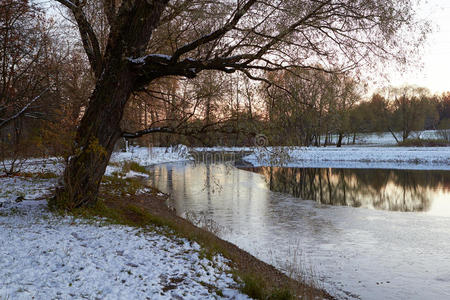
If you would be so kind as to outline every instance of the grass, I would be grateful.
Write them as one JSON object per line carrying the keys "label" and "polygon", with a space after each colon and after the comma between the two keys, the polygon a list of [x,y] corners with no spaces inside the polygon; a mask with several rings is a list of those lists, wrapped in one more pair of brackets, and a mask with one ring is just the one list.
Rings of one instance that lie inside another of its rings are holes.
{"label": "grass", "polygon": [[285,288],[271,290],[267,290],[266,285],[266,281],[259,276],[253,274],[251,275],[247,274],[242,278],[243,284],[240,291],[254,299],[260,299],[283,300],[290,300],[296,298],[289,289]]}
{"label": "grass", "polygon": [[136,206],[130,204],[122,207],[119,209],[106,205],[104,201],[100,199],[94,206],[75,209],[70,213],[76,217],[86,219],[93,219],[97,220],[100,218],[104,218],[108,223],[133,227],[145,228],[148,226],[154,226],[172,228],[172,224],[168,221],[153,215]]}
{"label": "grass", "polygon": [[450,146],[450,141],[448,141],[444,139],[422,139],[419,138],[415,139],[408,139],[404,141],[398,143],[399,146],[408,147],[441,147]]}
{"label": "grass", "polygon": [[147,168],[143,166],[136,162],[132,161],[124,161],[126,162],[122,163],[122,171],[125,173],[129,173],[127,172],[132,171],[136,172],[150,175],[150,173],[147,169]]}
{"label": "grass", "polygon": [[111,176],[103,176],[101,185],[100,190],[104,193],[110,195],[114,194],[124,196],[131,195],[135,195],[140,189],[144,187],[141,180],[137,178],[129,177],[131,178],[126,178],[120,177],[116,172]]}

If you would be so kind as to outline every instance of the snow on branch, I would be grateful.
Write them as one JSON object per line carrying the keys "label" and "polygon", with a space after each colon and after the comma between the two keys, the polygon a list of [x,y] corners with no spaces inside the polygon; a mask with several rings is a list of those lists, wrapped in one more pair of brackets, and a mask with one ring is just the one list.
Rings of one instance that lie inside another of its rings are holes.
{"label": "snow on branch", "polygon": [[158,59],[162,62],[166,61],[169,62],[171,61],[172,57],[168,55],[162,54],[150,54],[137,58],[127,57],[126,59],[130,62],[134,64],[145,64],[147,60],[152,59]]}

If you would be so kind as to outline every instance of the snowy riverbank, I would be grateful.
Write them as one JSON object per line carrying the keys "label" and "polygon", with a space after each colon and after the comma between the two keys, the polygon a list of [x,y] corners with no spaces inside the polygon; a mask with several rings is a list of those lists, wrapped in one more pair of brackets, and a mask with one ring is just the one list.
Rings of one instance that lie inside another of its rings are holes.
{"label": "snowy riverbank", "polygon": [[377,168],[400,169],[439,169],[446,170],[450,169],[450,147],[424,147],[420,148],[416,147],[346,147],[338,148],[334,147],[318,148],[313,147],[271,148],[266,149],[262,148],[255,150],[253,154],[244,157],[244,160],[249,162],[255,166],[276,165],[280,163],[284,166],[297,167],[324,167],[347,168]]}
{"label": "snowy riverbank", "polygon": [[[215,152],[210,161],[220,162],[220,152],[228,153],[232,152],[245,154],[244,160],[256,166],[280,165],[290,167],[319,168],[352,168],[405,169],[450,170],[450,147],[401,147],[345,146],[341,148],[333,147],[261,147],[215,147],[207,148],[203,147],[189,148],[183,145],[173,147],[130,147],[128,152],[114,152],[111,158],[111,163],[121,163],[127,161],[133,161],[145,166],[164,163],[192,160],[196,157],[204,157],[204,152]],[[48,160],[38,159],[27,160],[26,172],[41,172],[45,170],[59,174],[63,171],[63,163],[53,158]],[[110,166],[107,171],[109,175],[115,168]],[[247,152],[253,152],[250,156]]]}
{"label": "snowy riverbank", "polygon": [[188,148],[183,145],[176,145],[178,146],[166,147],[145,147],[133,146],[129,147],[128,151],[124,152],[115,152],[112,154],[110,162],[114,162],[133,161],[145,166],[162,163],[183,161],[191,159]]}
{"label": "snowy riverbank", "polygon": [[3,242],[0,246],[0,298],[20,299],[91,298],[97,297],[105,299],[144,299],[148,296],[152,299],[168,299],[181,298],[186,299],[213,298],[217,295],[209,293],[207,285],[213,284],[227,298],[235,297],[246,298],[236,290],[237,284],[227,272],[229,269],[223,256],[216,256],[212,262],[200,256],[200,245],[180,238],[168,237],[153,231],[143,233],[135,228],[114,225],[106,225],[101,222],[88,222],[67,217],[56,217],[47,210],[44,201],[26,201],[0,209],[0,238]]}
{"label": "snowy riverbank", "polygon": [[[70,216],[56,216],[48,210],[45,199],[57,183],[57,178],[43,179],[44,172],[50,172],[60,176],[62,169],[62,163],[55,160],[39,160],[35,159],[30,161],[22,168],[22,172],[28,172],[26,177],[0,177],[0,241],[0,286],[0,299],[65,299],[69,298],[136,299],[218,299],[249,299],[238,290],[239,285],[231,275],[227,260],[222,255],[216,255],[210,260],[203,257],[201,247],[195,242],[169,234],[160,232],[157,228],[138,229],[131,227],[111,224],[102,220],[92,220],[76,219]],[[165,160],[161,155],[156,157],[160,161]],[[170,159],[177,158],[174,153]]]}

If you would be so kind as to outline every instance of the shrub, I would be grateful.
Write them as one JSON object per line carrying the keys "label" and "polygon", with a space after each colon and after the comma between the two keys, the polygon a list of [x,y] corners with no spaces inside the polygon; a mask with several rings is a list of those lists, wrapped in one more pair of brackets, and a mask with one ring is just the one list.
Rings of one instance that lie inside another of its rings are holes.
{"label": "shrub", "polygon": [[450,146],[450,141],[448,141],[444,139],[422,139],[419,138],[415,139],[408,139],[404,141],[398,143],[399,146],[408,147],[441,147]]}

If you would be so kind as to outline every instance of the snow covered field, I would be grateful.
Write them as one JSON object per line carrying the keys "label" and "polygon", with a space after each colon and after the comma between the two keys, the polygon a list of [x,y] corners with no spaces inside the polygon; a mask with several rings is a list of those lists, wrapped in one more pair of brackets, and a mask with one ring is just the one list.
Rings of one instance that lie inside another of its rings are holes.
{"label": "snow covered field", "polygon": [[[145,231],[130,227],[109,224],[101,220],[83,220],[70,217],[56,216],[47,210],[45,197],[57,183],[57,178],[46,179],[18,177],[0,177],[0,269],[0,299],[82,299],[223,299],[249,299],[238,291],[238,283],[232,278],[225,258],[217,254],[212,261],[202,257],[200,246],[194,242],[161,233],[156,228]],[[23,172],[50,172],[61,174],[63,164],[55,160],[34,160],[29,161],[22,169]],[[153,157],[157,163],[168,160],[182,160],[182,155],[160,151]],[[119,160],[134,159],[141,150],[133,153],[118,154]],[[140,157],[141,162],[145,157],[142,153]],[[146,162],[152,162],[147,156]],[[110,172],[115,167],[108,167]]]}
{"label": "snow covered field", "polygon": [[292,148],[261,148],[257,150],[252,154],[243,158],[255,166],[272,165],[276,165],[281,162],[285,166],[311,167],[362,168],[379,168],[402,169],[441,169],[445,170],[450,169],[450,147],[344,147],[340,148],[332,147],[321,148],[311,147],[296,147]]}
{"label": "snow covered field", "polygon": [[[390,132],[385,132],[379,134],[375,133],[365,134],[358,134],[356,140],[356,144],[379,145],[394,145],[397,143],[396,141]],[[437,139],[441,138],[436,130],[428,130],[424,131],[418,132],[413,132],[410,138],[431,139]],[[402,134],[396,133],[397,137],[400,138]],[[343,142],[347,142],[346,140]],[[351,138],[350,141],[351,143]]]}

